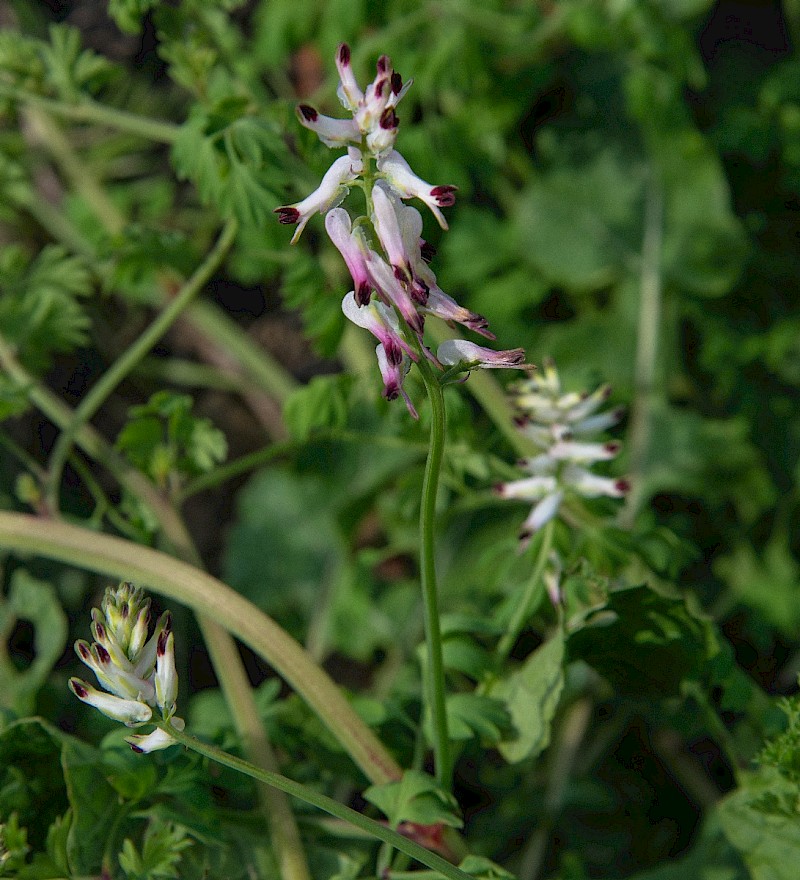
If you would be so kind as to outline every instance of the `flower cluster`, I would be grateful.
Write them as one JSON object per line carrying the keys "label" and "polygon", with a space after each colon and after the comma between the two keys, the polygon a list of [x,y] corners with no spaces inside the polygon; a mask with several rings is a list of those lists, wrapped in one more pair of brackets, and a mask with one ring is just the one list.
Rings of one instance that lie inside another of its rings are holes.
{"label": "flower cluster", "polygon": [[[524,365],[523,349],[500,352],[461,341],[445,343],[435,357],[422,343],[425,316],[434,315],[450,323],[457,322],[487,338],[494,339],[485,318],[461,306],[438,286],[435,274],[428,265],[436,250],[424,239],[422,214],[404,201],[415,197],[426,204],[444,230],[448,227],[441,209],[455,204],[455,185],[431,185],[416,175],[394,146],[399,123],[396,108],[412,81],[404,83],[386,55],[379,57],[374,81],[362,92],[353,73],[349,46],[339,45],[336,60],[340,81],[337,94],[352,118],[340,119],[321,115],[315,108],[303,103],[297,109],[300,123],[311,130],[329,147],[347,147],[347,153],[334,161],[316,190],[302,201],[275,209],[281,223],[298,225],[291,242],[296,242],[314,212],[324,213],[327,233],[341,254],[352,276],[354,289],[345,296],[342,306],[345,317],[372,333],[378,341],[376,353],[387,400],[402,395],[412,415],[417,414],[402,384],[412,362],[424,357],[438,368],[461,365],[466,370],[476,367],[515,368]],[[353,221],[347,211],[339,206],[354,185],[364,190],[368,214]]]}
{"label": "flower cluster", "polygon": [[[150,616],[150,602],[141,589],[123,581],[117,588],[107,588],[100,609],[92,609],[92,634],[95,640],[91,645],[83,639],[75,642],[75,650],[80,659],[92,670],[104,690],[100,691],[78,678],[71,678],[68,685],[76,696],[105,715],[130,727],[137,727],[152,720],[154,707],[158,709],[162,718],[181,731],[184,726],[183,720],[174,716],[178,684],[174,656],[174,636],[171,630],[171,615],[165,611],[156,623],[155,631],[148,639]],[[164,731],[158,728],[148,735],[133,735],[126,738],[136,752],[148,752],[168,747],[176,741]]]}
{"label": "flower cluster", "polygon": [[512,388],[512,401],[518,413],[517,425],[539,450],[538,454],[519,463],[529,476],[519,480],[497,485],[496,492],[503,498],[535,502],[522,527],[521,538],[524,542],[557,514],[564,499],[571,493],[587,499],[602,496],[621,498],[629,489],[628,480],[601,476],[591,472],[591,465],[614,458],[621,449],[618,442],[589,442],[589,436],[615,425],[624,414],[621,408],[601,412],[597,411],[608,398],[611,390],[607,384],[590,393],[563,392],[556,368],[551,361],[546,361],[541,374],[533,374]]}

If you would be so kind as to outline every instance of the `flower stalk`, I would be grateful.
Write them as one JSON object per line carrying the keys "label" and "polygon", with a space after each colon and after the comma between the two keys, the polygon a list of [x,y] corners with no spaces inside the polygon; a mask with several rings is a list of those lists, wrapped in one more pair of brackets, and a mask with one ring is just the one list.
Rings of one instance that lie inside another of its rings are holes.
{"label": "flower stalk", "polygon": [[273,787],[357,828],[370,836],[389,845],[450,880],[473,880],[470,876],[440,856],[428,850],[384,824],[376,821],[336,801],[282,775],[262,770],[247,762],[199,740],[174,727],[168,722],[159,722],[160,727],[173,739],[187,748],[213,761]]}
{"label": "flower stalk", "polygon": [[429,707],[431,715],[435,773],[438,783],[446,790],[450,790],[452,779],[452,765],[446,707],[446,696],[435,560],[435,523],[437,491],[445,443],[446,415],[443,390],[433,371],[423,362],[420,369],[431,406],[431,422],[429,448],[424,474],[420,512],[420,562],[427,656],[425,668]]}

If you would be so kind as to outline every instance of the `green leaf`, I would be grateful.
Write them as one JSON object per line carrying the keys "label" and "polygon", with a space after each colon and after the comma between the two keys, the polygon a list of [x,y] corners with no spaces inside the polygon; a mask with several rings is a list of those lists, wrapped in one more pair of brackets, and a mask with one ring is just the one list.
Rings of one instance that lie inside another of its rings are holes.
{"label": "green leaf", "polygon": [[509,712],[499,699],[477,694],[461,693],[448,696],[446,702],[448,729],[450,738],[457,741],[478,738],[487,746],[498,744],[511,730],[512,722]]}
{"label": "green leaf", "polygon": [[41,52],[45,67],[47,80],[59,95],[67,99],[75,100],[82,89],[95,90],[108,80],[113,70],[108,60],[90,50],[81,50],[81,33],[75,28],[60,24],[53,24],[49,30],[50,43],[42,45]]}
{"label": "green leaf", "polygon": [[651,697],[660,699],[680,694],[682,682],[687,679],[703,680],[708,672],[708,662],[718,654],[717,635],[710,620],[695,605],[691,599],[661,594],[645,585],[618,588],[610,592],[607,602],[585,621],[583,628],[571,634],[569,640],[571,658],[584,660],[607,678],[619,693]]}
{"label": "green leaf", "polygon": [[148,11],[158,5],[159,0],[108,0],[108,14],[122,31],[135,34],[141,30],[141,20]]}
{"label": "green leaf", "polygon": [[[721,802],[718,809],[721,824],[730,842],[740,853],[749,870],[752,880],[795,880],[800,859],[800,792],[797,785],[788,782],[771,768],[754,775],[743,778],[741,788]],[[790,804],[788,811],[779,807],[784,804]]]}
{"label": "green leaf", "polygon": [[471,854],[465,857],[459,865],[460,870],[475,877],[479,880],[515,880],[515,875],[485,857]]}
{"label": "green leaf", "polygon": [[117,793],[104,777],[102,769],[102,753],[97,749],[72,737],[61,735],[61,761],[73,818],[69,831],[67,851],[70,864],[75,872],[85,874],[99,872],[109,840],[109,836],[124,808]]}
{"label": "green leaf", "polygon": [[558,705],[564,683],[564,634],[560,631],[531,654],[520,668],[498,682],[492,689],[492,694],[506,704],[517,737],[503,741],[498,747],[504,758],[512,764],[539,754],[549,745],[551,723]]}
{"label": "green leaf", "polygon": [[79,258],[68,255],[65,249],[57,246],[46,246],[33,261],[28,261],[20,247],[10,246],[0,251],[0,322],[5,338],[17,348],[24,365],[35,371],[46,369],[54,353],[68,351],[87,342],[90,321],[79,301],[90,293],[92,288],[90,277],[84,262]]}
{"label": "green leaf", "polygon": [[740,600],[759,611],[762,616],[790,636],[800,634],[800,605],[797,594],[800,569],[789,547],[788,535],[779,532],[772,535],[760,555],[748,544],[742,543],[733,548],[732,552],[715,560],[714,572],[724,580]]}
{"label": "green leaf", "polygon": [[227,452],[227,442],[224,434],[207,419],[192,415],[193,399],[189,396],[161,390],[153,395],[146,404],[129,409],[129,420],[118,436],[116,445],[134,465],[150,475],[161,486],[165,486],[171,477],[186,477],[208,472],[225,459]]}
{"label": "green leaf", "polygon": [[326,376],[316,376],[306,385],[293,392],[285,402],[283,414],[289,432],[295,439],[302,442],[307,441],[315,432],[345,428],[349,411],[348,396],[353,386],[353,378],[344,374]]}
{"label": "green leaf", "polygon": [[274,170],[285,149],[276,130],[263,119],[247,115],[251,110],[248,100],[232,96],[217,103],[209,111],[195,106],[187,122],[182,127],[172,147],[172,159],[178,178],[192,180],[203,203],[215,205],[222,216],[234,216],[244,225],[261,225],[275,221],[271,213],[280,200],[271,183],[275,176]]}
{"label": "green leaf", "polygon": [[432,777],[418,771],[410,770],[405,772],[401,781],[371,786],[364,792],[365,799],[380,809],[387,817],[391,826],[395,828],[402,822],[412,822],[423,825],[442,824],[457,828],[462,827],[463,823],[457,814],[458,805],[454,797],[439,787]]}
{"label": "green leaf", "polygon": [[608,148],[581,167],[558,167],[534,182],[521,199],[515,224],[518,237],[519,255],[534,266],[551,283],[571,290],[586,291],[606,286],[618,279],[626,263],[639,247],[635,232],[641,213],[642,168]]}
{"label": "green leaf", "polygon": [[186,829],[176,825],[151,822],[145,832],[141,854],[137,850],[133,843],[129,838],[124,841],[122,850],[119,855],[119,863],[129,880],[159,880],[159,878],[175,878],[179,877],[178,868],[184,850],[192,845],[192,840],[188,838]]}
{"label": "green leaf", "polygon": [[0,825],[0,877],[5,877],[17,876],[16,872],[22,868],[30,848],[27,841],[27,831],[24,827],[20,827],[17,813],[12,813],[7,820]]}
{"label": "green leaf", "polygon": [[12,709],[19,715],[31,714],[34,710],[36,695],[45,682],[51,670],[62,653],[67,638],[67,620],[55,591],[50,584],[35,579],[23,569],[17,569],[12,576],[8,595],[4,598],[0,597],[0,641],[8,638],[18,620],[26,620],[33,624],[35,657],[25,670],[18,670],[10,658],[7,650],[0,650],[0,706]]}

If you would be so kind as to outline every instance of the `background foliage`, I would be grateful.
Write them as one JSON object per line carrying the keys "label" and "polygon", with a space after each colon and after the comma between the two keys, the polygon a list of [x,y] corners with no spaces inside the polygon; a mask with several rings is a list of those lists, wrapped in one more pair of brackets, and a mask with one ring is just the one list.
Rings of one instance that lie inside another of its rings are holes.
{"label": "background foliage", "polygon": [[[281,622],[355,695],[355,705],[406,767],[418,754],[420,609],[414,560],[427,411],[415,425],[401,406],[381,402],[369,346],[345,327],[339,305],[349,279],[317,221],[293,249],[271,211],[315,187],[331,156],[293,118],[298,98],[336,115],[333,50],[346,39],[361,79],[382,51],[415,83],[402,105],[401,150],[422,177],[460,187],[448,234],[430,226],[442,288],[488,318],[503,347],[524,346],[532,363],[553,355],[569,389],[613,383],[613,403],[628,406],[623,466],[635,489],[616,530],[589,519],[574,534],[560,523],[555,538],[565,562],[563,635],[549,603],[541,600],[500,674],[491,652],[529,573],[532,555],[515,553],[522,508],[497,502],[488,492],[517,454],[464,389],[447,393],[450,431],[441,501],[440,558],[451,727],[460,747],[456,792],[470,849],[498,864],[474,869],[573,880],[586,878],[790,880],[800,863],[797,676],[800,669],[798,538],[800,319],[796,295],[800,157],[800,6],[700,0],[556,0],[552,2],[231,0],[33,2],[9,0],[0,14],[0,331],[23,369],[0,371],[0,497],[4,508],[49,514],[46,467],[56,431],[31,388],[45,388],[73,408],[200,263],[225,219],[238,221],[236,244],[199,299],[103,404],[92,422],[125,463],[147,475],[185,517],[205,565]],[[194,757],[173,751],[145,760],[120,749],[120,734],[74,704],[65,684],[78,665],[67,645],[83,634],[103,581],[33,559],[5,558],[0,606],[0,876],[79,877],[112,863],[115,878],[273,875],[252,787],[226,770],[212,778]],[[247,653],[259,705],[287,775],[362,807],[365,781],[316,718]],[[150,544],[161,542],[151,509],[78,450],[68,463],[59,499],[64,516]],[[238,741],[192,622],[177,624],[186,715],[192,731],[235,750]],[[368,877],[370,845],[310,816],[303,818],[315,877]],[[422,776],[409,791],[366,791],[364,799],[395,821],[461,821]],[[497,673],[501,680],[488,694],[474,685]],[[107,105],[123,112],[117,119],[95,113]]]}

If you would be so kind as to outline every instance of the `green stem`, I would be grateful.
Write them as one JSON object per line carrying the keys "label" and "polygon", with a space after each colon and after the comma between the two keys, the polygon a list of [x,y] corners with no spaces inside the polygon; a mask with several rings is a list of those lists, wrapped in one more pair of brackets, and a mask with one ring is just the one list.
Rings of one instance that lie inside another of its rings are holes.
{"label": "green stem", "polygon": [[641,499],[641,492],[651,437],[652,411],[657,399],[656,376],[658,361],[658,344],[661,322],[662,304],[661,257],[663,230],[663,195],[660,182],[653,177],[647,189],[645,211],[645,224],[641,256],[640,296],[634,381],[635,396],[632,404],[628,434],[628,448],[630,464],[629,476],[632,488],[620,517],[622,525],[631,526]]}
{"label": "green stem", "polygon": [[435,519],[437,490],[445,443],[445,407],[442,387],[421,354],[419,366],[431,406],[431,421],[429,450],[424,474],[420,512],[420,526],[421,582],[425,615],[425,632],[427,647],[427,660],[425,666],[427,682],[427,699],[431,715],[436,779],[443,788],[450,791],[452,772],[446,706],[445,684],[437,590],[435,559]]}
{"label": "green stem", "polygon": [[79,102],[71,103],[44,97],[4,84],[0,84],[0,96],[24,103],[30,106],[39,108],[53,115],[76,122],[95,123],[138,135],[146,139],[171,144],[176,140],[180,131],[180,126],[165,121],[155,120],[105,105],[83,97]]}
{"label": "green stem", "polygon": [[241,759],[220,750],[176,729],[167,723],[161,721],[160,726],[182,745],[213,761],[273,787],[356,827],[376,839],[387,843],[450,880],[473,880],[469,876],[438,855],[428,850],[385,825],[363,815],[318,792],[279,774],[264,771]]}
{"label": "green stem", "polygon": [[[198,617],[198,622],[226,701],[230,707],[233,720],[245,752],[263,772],[274,774],[278,769],[277,760],[258,712],[250,682],[233,638],[213,619],[203,615]],[[311,880],[305,853],[297,824],[288,799],[280,790],[260,783],[258,787],[259,798],[283,880]]]}
{"label": "green stem", "polygon": [[95,384],[75,410],[72,420],[58,438],[50,457],[47,499],[53,511],[58,510],[58,496],[62,473],[77,432],[81,426],[88,422],[118,385],[166,332],[182,312],[197,295],[223,260],[234,241],[237,230],[236,220],[228,220],[217,242],[203,262],[159,315],[142,334],[108,369]]}
{"label": "green stem", "polygon": [[112,577],[137,582],[186,605],[198,614],[213,619],[269,663],[298,693],[317,714],[371,782],[378,784],[398,780],[403,772],[380,742],[355,712],[334,681],[313,662],[303,648],[270,617],[222,582],[207,573],[158,551],[115,537],[99,534],[74,525],[20,514],[0,513],[0,546],[19,552],[29,552]]}
{"label": "green stem", "polygon": [[106,229],[114,235],[120,234],[125,226],[125,217],[96,177],[92,174],[91,169],[84,158],[77,154],[69,140],[56,121],[40,108],[28,107],[26,113],[32,137],[47,150],[77,193],[81,196]]}
{"label": "green stem", "polygon": [[542,530],[540,543],[533,571],[527,583],[522,597],[516,608],[506,631],[497,646],[495,656],[499,667],[508,656],[529,616],[532,602],[540,583],[552,546],[555,520],[551,519]]}

